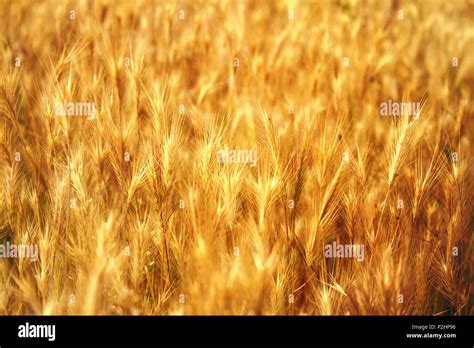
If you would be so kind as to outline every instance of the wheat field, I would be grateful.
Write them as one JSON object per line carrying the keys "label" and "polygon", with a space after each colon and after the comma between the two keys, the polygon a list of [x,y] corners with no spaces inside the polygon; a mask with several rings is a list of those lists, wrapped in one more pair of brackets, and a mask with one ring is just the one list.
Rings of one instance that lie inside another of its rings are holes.
{"label": "wheat field", "polygon": [[[470,1],[156,1],[0,1],[0,243],[0,314],[195,315],[474,315],[473,185],[474,3]],[[406,113],[413,104],[419,108],[412,115]]]}

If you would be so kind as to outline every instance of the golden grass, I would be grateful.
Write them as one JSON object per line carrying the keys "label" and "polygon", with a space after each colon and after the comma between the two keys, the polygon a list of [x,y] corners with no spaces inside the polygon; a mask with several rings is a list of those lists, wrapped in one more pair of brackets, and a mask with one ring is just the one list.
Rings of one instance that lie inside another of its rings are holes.
{"label": "golden grass", "polygon": [[[215,1],[0,1],[0,241],[39,245],[39,261],[22,258],[1,258],[0,314],[281,314],[340,315],[473,314],[473,261],[472,156],[474,72],[474,3],[467,1]],[[389,100],[422,103],[420,117],[380,116],[380,104]],[[57,116],[54,105],[64,101],[96,103],[96,118]],[[333,243],[364,245],[365,260],[325,258],[325,245]],[[257,165],[218,162],[218,152],[224,148],[257,150]]]}

